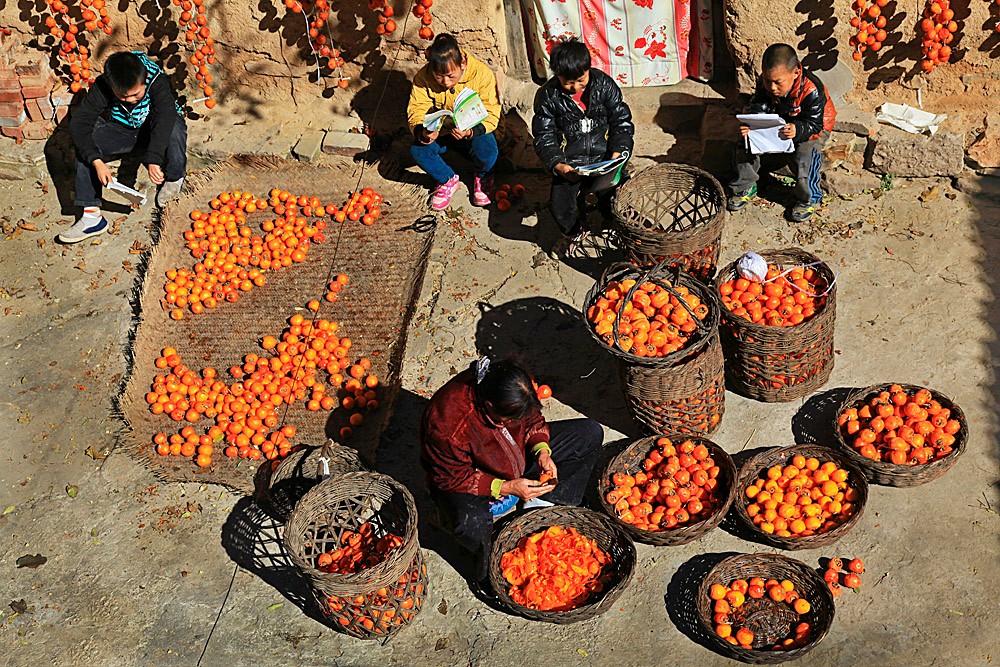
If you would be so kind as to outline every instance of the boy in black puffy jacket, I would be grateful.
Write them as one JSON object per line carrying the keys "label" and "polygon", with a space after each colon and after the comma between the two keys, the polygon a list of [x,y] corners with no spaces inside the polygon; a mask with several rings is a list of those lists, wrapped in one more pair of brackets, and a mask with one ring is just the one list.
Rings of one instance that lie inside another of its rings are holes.
{"label": "boy in black puffy jacket", "polygon": [[[632,152],[634,128],[630,108],[624,100],[621,90],[611,77],[591,67],[591,58],[588,48],[576,39],[555,45],[550,56],[550,64],[555,76],[544,84],[535,96],[532,129],[535,150],[546,169],[553,174],[550,203],[550,210],[564,237],[554,249],[557,254],[571,253],[583,238],[583,200],[593,184],[594,177],[582,177],[574,168],[621,156],[625,151]],[[612,188],[597,193],[599,209],[606,219],[611,217]]]}

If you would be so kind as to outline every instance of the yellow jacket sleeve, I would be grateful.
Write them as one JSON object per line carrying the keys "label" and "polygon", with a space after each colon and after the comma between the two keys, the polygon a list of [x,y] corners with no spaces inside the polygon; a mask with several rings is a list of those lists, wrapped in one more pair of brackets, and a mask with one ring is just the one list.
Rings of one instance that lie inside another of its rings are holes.
{"label": "yellow jacket sleeve", "polygon": [[482,101],[488,113],[488,117],[484,120],[482,124],[486,133],[494,132],[499,125],[501,108],[498,93],[498,89],[495,75],[489,67],[471,55],[467,55],[468,66],[471,71],[470,73],[468,86],[474,89]]}
{"label": "yellow jacket sleeve", "polygon": [[410,132],[412,135],[416,128],[421,125],[426,114],[431,111],[434,104],[431,88],[432,79],[425,65],[414,77],[407,110],[408,123]]}

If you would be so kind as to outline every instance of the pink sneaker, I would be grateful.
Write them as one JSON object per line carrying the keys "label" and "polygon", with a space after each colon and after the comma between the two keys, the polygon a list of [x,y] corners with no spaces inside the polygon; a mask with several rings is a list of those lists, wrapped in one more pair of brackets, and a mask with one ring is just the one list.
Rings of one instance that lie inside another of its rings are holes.
{"label": "pink sneaker", "polygon": [[493,176],[475,176],[474,181],[474,190],[471,198],[474,205],[483,207],[491,205],[494,193],[493,180]]}
{"label": "pink sneaker", "polygon": [[432,209],[439,211],[444,210],[448,207],[453,196],[459,185],[459,178],[457,173],[446,182],[438,186],[434,191],[430,199],[430,205]]}

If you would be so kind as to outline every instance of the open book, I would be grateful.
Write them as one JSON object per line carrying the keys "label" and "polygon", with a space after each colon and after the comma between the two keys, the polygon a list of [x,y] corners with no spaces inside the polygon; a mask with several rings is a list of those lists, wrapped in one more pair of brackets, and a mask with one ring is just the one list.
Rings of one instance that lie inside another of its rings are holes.
{"label": "open book", "polygon": [[750,128],[750,132],[746,138],[748,148],[752,154],[781,153],[790,153],[795,151],[793,140],[782,137],[780,133],[786,122],[782,117],[776,114],[746,114],[735,116],[740,123]]}
{"label": "open book", "polygon": [[111,190],[120,194],[132,203],[140,207],[145,205],[147,200],[147,196],[140,192],[121,183],[113,178],[111,182],[107,187]]}
{"label": "open book", "polygon": [[453,110],[442,110],[426,114],[423,121],[424,128],[430,132],[439,131],[445,118],[451,118],[456,128],[464,132],[480,124],[488,117],[488,113],[478,93],[470,88],[465,88],[456,97]]}
{"label": "open book", "polygon": [[596,177],[590,186],[590,191],[599,192],[617,186],[621,180],[621,176],[630,155],[627,151],[617,158],[573,168],[576,172],[585,177]]}

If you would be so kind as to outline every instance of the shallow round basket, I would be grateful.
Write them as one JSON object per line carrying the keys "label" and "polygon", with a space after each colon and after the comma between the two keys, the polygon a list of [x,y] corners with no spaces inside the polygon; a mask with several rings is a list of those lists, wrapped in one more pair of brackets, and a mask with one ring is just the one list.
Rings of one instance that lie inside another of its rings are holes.
{"label": "shallow round basket", "polygon": [[[767,450],[748,459],[741,468],[735,492],[734,510],[738,517],[754,535],[758,541],[786,550],[796,550],[826,547],[834,543],[850,531],[861,518],[868,500],[868,484],[863,472],[846,457],[830,448],[814,444],[799,444],[791,446]],[[769,468],[775,465],[787,466],[794,455],[801,455],[807,458],[814,457],[822,462],[831,461],[848,472],[848,484],[857,491],[858,497],[854,502],[855,510],[851,517],[831,530],[811,536],[787,537],[765,533],[754,524],[747,511],[750,502],[744,490]]]}
{"label": "shallow round basket", "polygon": [[[789,328],[757,324],[736,315],[720,303],[720,334],[726,358],[726,388],[747,397],[764,402],[786,402],[806,396],[823,386],[828,380],[834,366],[834,336],[836,305],[835,273],[816,256],[797,247],[778,250],[764,250],[760,252],[770,265],[777,265],[783,269],[820,262],[812,267],[832,287],[823,306],[810,319]],[[716,279],[717,285],[739,276],[735,261],[720,271]]]}
{"label": "shallow round basket", "polygon": [[[609,518],[597,512],[583,508],[563,506],[553,506],[530,511],[514,519],[502,528],[494,540],[489,563],[490,583],[500,603],[513,613],[532,620],[561,624],[567,624],[590,619],[607,611],[627,586],[633,574],[636,562],[636,551],[631,539]],[[610,574],[608,585],[600,592],[593,595],[585,604],[568,611],[544,611],[532,609],[515,603],[508,594],[510,586],[502,573],[501,560],[503,555],[517,547],[522,539],[553,526],[575,529],[581,534],[596,541],[598,547],[611,558],[605,568]]]}
{"label": "shallow round basket", "polygon": [[[781,555],[780,554],[744,554],[724,559],[711,569],[699,587],[697,605],[699,620],[713,645],[720,654],[742,662],[756,664],[775,664],[800,658],[814,648],[825,637],[833,623],[835,612],[834,599],[823,579],[804,563]],[[746,649],[730,644],[716,634],[713,622],[713,602],[709,595],[710,587],[716,583],[727,586],[736,579],[748,580],[753,577],[792,581],[797,592],[811,604],[811,610],[801,617],[785,603],[775,603],[767,597],[760,599],[749,598],[745,605],[754,605],[743,624],[755,634],[754,648]],[[800,622],[808,622],[811,628],[811,638],[808,644],[791,650],[775,650],[770,647],[790,633],[791,627]]]}
{"label": "shallow round basket", "polygon": [[966,448],[969,435],[967,420],[961,408],[946,396],[930,388],[926,388],[941,406],[950,410],[951,416],[959,422],[960,430],[956,433],[953,451],[944,457],[921,465],[900,465],[889,462],[874,461],[863,456],[847,443],[837,422],[839,415],[849,408],[861,405],[883,391],[887,391],[894,384],[899,384],[910,395],[925,387],[915,385],[896,383],[886,383],[855,390],[849,394],[837,411],[833,424],[836,445],[856,466],[862,470],[870,482],[881,485],[897,487],[913,487],[929,482],[945,474],[957,461]]}
{"label": "shallow round basket", "polygon": [[313,594],[323,614],[333,627],[339,631],[360,639],[379,641],[384,644],[413,620],[419,613],[428,590],[427,568],[421,551],[418,549],[409,569],[397,580],[393,591],[402,589],[401,595],[380,596],[377,589],[364,595],[352,596],[330,596],[313,588]]}
{"label": "shallow round basket", "polygon": [[720,241],[726,215],[724,190],[719,182],[709,173],[691,165],[664,163],[646,169],[636,174],[617,191],[614,203],[614,212],[618,225],[618,231],[625,245],[629,260],[641,266],[649,266],[665,261],[672,266],[679,266],[704,282],[712,278],[718,261]]}
{"label": "shallow round basket", "polygon": [[[388,476],[370,472],[354,472],[324,480],[304,495],[289,518],[284,531],[285,547],[291,559],[316,590],[326,595],[351,596],[363,595],[392,584],[409,569],[419,545],[417,537],[417,512],[413,497],[407,489]],[[314,564],[319,554],[339,548],[344,530],[356,531],[363,522],[373,523],[377,536],[392,534],[402,537],[402,545],[388,553],[384,560],[373,566],[351,574],[329,573],[318,570]]]}
{"label": "shallow round basket", "polygon": [[[640,269],[628,263],[616,263],[609,267],[590,289],[585,298],[582,314],[585,327],[598,344],[617,358],[633,364],[651,367],[670,366],[700,351],[714,339],[719,324],[720,308],[716,291],[684,272],[663,263],[647,269]],[[617,343],[621,339],[617,329],[620,321],[617,317],[612,330],[615,343],[611,343],[596,333],[594,326],[588,319],[588,311],[604,293],[607,286],[613,281],[621,282],[633,278],[636,284],[623,296],[623,303],[629,302],[636,289],[645,282],[652,282],[679,298],[673,286],[684,286],[709,309],[704,321],[695,319],[698,329],[694,332],[684,348],[662,357],[641,357],[621,349]]]}
{"label": "shallow round basket", "polygon": [[682,433],[688,435],[708,436],[718,429],[725,410],[725,380],[723,351],[717,335],[712,335],[705,347],[668,366],[649,366],[631,363],[619,358],[615,359],[619,382],[634,420],[648,433],[658,434]]}
{"label": "shallow round basket", "polygon": [[720,468],[718,478],[718,495],[723,502],[709,517],[685,525],[658,531],[643,530],[621,520],[613,506],[606,500],[606,496],[614,487],[610,477],[619,470],[631,476],[643,469],[643,462],[660,436],[647,437],[634,442],[607,463],[598,482],[598,496],[602,509],[624,530],[636,540],[658,546],[676,546],[686,544],[700,538],[720,524],[733,502],[736,488],[737,471],[731,456],[717,444],[705,438],[680,434],[667,436],[674,444],[689,440],[709,448],[710,456]]}
{"label": "shallow round basket", "polygon": [[[278,464],[270,476],[266,491],[260,500],[262,505],[276,518],[282,521],[286,521],[300,499],[312,488],[322,480],[324,473],[333,476],[366,470],[356,450],[339,445],[328,439],[322,447],[307,446],[293,452]],[[323,467],[322,459],[327,459],[327,468]]]}

